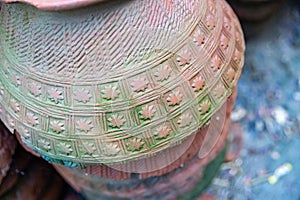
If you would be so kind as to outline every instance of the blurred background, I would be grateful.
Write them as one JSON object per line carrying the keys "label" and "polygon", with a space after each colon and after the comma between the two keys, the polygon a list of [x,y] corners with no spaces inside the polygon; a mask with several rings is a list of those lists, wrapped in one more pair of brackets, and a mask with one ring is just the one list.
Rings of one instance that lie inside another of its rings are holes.
{"label": "blurred background", "polygon": [[223,165],[221,170],[206,193],[218,199],[253,200],[261,199],[286,200],[300,200],[300,194],[300,9],[300,0],[288,1],[264,0],[230,0],[231,5],[235,8],[242,22],[246,37],[246,51],[245,64],[241,78],[238,84],[238,97],[232,117],[233,125],[231,132],[243,132],[243,148],[237,160]]}

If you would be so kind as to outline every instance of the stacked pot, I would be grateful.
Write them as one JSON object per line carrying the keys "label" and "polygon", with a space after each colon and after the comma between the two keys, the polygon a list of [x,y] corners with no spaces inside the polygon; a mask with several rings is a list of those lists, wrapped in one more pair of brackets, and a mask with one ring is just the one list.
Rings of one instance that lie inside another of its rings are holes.
{"label": "stacked pot", "polygon": [[223,161],[229,124],[229,118],[235,98],[234,91],[243,66],[244,42],[242,33],[239,23],[230,7],[223,0],[145,1],[121,1],[116,0],[99,2],[91,0],[65,1],[34,1],[25,1],[39,8],[26,4],[3,3],[1,11],[0,37],[0,117],[12,133],[15,129],[21,142],[27,149],[53,163],[60,174],[76,189],[89,198],[158,198],[171,199],[181,197],[185,194],[196,196],[209,183],[218,167]]}

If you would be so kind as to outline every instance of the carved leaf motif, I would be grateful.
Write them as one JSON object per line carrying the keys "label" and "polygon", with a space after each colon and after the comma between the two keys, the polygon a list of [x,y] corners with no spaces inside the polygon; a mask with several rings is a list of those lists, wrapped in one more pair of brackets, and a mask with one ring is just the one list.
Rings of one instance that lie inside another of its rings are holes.
{"label": "carved leaf motif", "polygon": [[223,49],[227,49],[228,47],[229,41],[227,37],[223,35],[222,35],[220,39],[220,44]]}
{"label": "carved leaf motif", "polygon": [[156,133],[154,134],[160,139],[165,138],[170,134],[171,130],[168,126],[164,125],[165,126],[162,126],[158,128]]}
{"label": "carved leaf motif", "polygon": [[39,139],[38,142],[40,147],[48,151],[51,149],[50,143],[44,139]]}
{"label": "carved leaf motif", "polygon": [[198,46],[199,46],[204,44],[205,38],[204,34],[202,33],[200,29],[196,31],[194,35],[194,43],[195,41]]}
{"label": "carved leaf motif", "polygon": [[192,120],[192,118],[190,114],[188,113],[184,113],[186,114],[181,115],[179,121],[178,120],[179,127],[183,128],[184,127],[185,127],[191,124]]}
{"label": "carved leaf motif", "polygon": [[77,129],[85,132],[88,132],[93,128],[92,121],[88,121],[83,119],[79,119],[76,123],[77,125]]}
{"label": "carved leaf motif", "polygon": [[159,81],[167,80],[169,77],[171,72],[171,68],[170,70],[169,66],[164,66],[160,68],[156,71],[155,75]]}
{"label": "carved leaf motif", "polygon": [[211,67],[213,70],[215,72],[220,69],[222,63],[221,60],[218,55],[216,55],[212,58],[211,63]]}
{"label": "carved leaf motif", "polygon": [[40,86],[35,83],[31,82],[29,85],[29,90],[33,95],[37,97],[38,96],[41,94],[41,86]]}
{"label": "carved leaf motif", "polygon": [[117,155],[120,151],[120,149],[117,144],[106,144],[104,148],[105,150],[105,155],[109,156],[113,156]]}
{"label": "carved leaf motif", "polygon": [[69,144],[63,142],[61,143],[60,143],[57,145],[60,152],[65,154],[69,154],[73,152],[72,146]]}
{"label": "carved leaf motif", "polygon": [[28,123],[32,125],[33,126],[37,126],[35,125],[39,124],[38,117],[36,116],[32,113],[28,113],[27,115],[27,119]]}
{"label": "carved leaf motif", "polygon": [[202,114],[204,114],[208,112],[211,106],[211,103],[207,100],[205,100],[201,102],[199,110],[201,113]]}
{"label": "carved leaf motif", "polygon": [[192,57],[190,52],[186,49],[184,49],[180,54],[177,59],[178,62],[180,66],[184,66],[188,64],[190,64]]}
{"label": "carved leaf motif", "polygon": [[92,97],[89,91],[82,88],[78,90],[77,90],[74,95],[75,95],[74,99],[79,102],[88,103],[86,102],[90,101],[91,97]]}
{"label": "carved leaf motif", "polygon": [[108,120],[110,122],[109,125],[110,126],[114,128],[116,127],[120,128],[124,124],[126,120],[125,121],[124,116],[120,116],[116,114],[112,115]]}
{"label": "carved leaf motif", "polygon": [[95,146],[96,145],[92,143],[88,143],[86,142],[82,145],[84,145],[84,149],[86,154],[91,155],[97,150]]}
{"label": "carved leaf motif", "polygon": [[56,103],[58,103],[59,100],[63,100],[62,91],[60,91],[57,89],[52,88],[52,90],[51,88],[48,92],[49,96],[49,98],[55,102]]}
{"label": "carved leaf motif", "polygon": [[139,150],[143,147],[144,143],[142,140],[143,139],[138,138],[134,138],[130,140],[127,142],[128,149],[131,151],[134,151]]}
{"label": "carved leaf motif", "polygon": [[204,87],[205,83],[205,82],[201,76],[196,77],[193,81],[192,86],[194,89],[194,91],[198,91],[202,89]]}
{"label": "carved leaf motif", "polygon": [[15,126],[15,121],[12,117],[8,115],[7,118],[8,125],[12,128],[16,127]]}
{"label": "carved leaf motif", "polygon": [[113,100],[118,97],[120,92],[118,91],[117,87],[111,85],[107,87],[106,86],[105,90],[102,91],[103,95],[104,93],[104,98],[110,100],[110,99]]}
{"label": "carved leaf motif", "polygon": [[151,119],[156,111],[154,106],[152,105],[148,106],[150,105],[146,105],[146,106],[142,108],[142,109],[139,113],[143,116],[140,116],[144,119]]}
{"label": "carved leaf motif", "polygon": [[212,15],[208,15],[206,18],[206,23],[207,27],[211,30],[215,28],[216,22],[213,16]]}
{"label": "carved leaf motif", "polygon": [[19,103],[17,103],[15,99],[12,99],[10,102],[10,104],[15,113],[16,113],[20,111],[20,107]]}
{"label": "carved leaf motif", "polygon": [[21,126],[19,130],[19,133],[26,139],[28,139],[30,136],[30,134],[28,130],[26,129],[24,128],[26,127]]}
{"label": "carved leaf motif", "polygon": [[170,105],[174,106],[179,104],[182,100],[183,96],[180,91],[176,91],[171,93],[170,93],[167,99],[167,101],[168,101]]}
{"label": "carved leaf motif", "polygon": [[214,91],[214,94],[219,98],[223,96],[225,92],[225,89],[223,85],[219,84]]}
{"label": "carved leaf motif", "polygon": [[147,89],[149,83],[146,78],[147,77],[139,77],[132,81],[132,83],[130,84],[135,92],[145,91],[145,89]]}
{"label": "carved leaf motif", "polygon": [[64,124],[58,121],[52,121],[50,124],[51,129],[55,132],[60,133],[65,130],[64,125]]}

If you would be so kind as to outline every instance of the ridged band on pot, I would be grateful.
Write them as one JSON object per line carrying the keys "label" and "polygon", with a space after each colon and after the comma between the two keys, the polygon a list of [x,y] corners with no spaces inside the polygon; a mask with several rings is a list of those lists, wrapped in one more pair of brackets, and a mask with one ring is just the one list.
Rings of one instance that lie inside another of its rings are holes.
{"label": "ridged band on pot", "polygon": [[222,0],[198,1],[194,0],[174,1],[139,1],[113,1],[71,11],[57,12],[44,12],[25,4],[3,4],[1,12],[0,43],[0,116],[12,132],[15,128],[21,135],[22,141],[28,146],[49,160],[72,166],[80,164],[113,164],[143,158],[161,151],[179,143],[185,138],[195,133],[210,122],[210,118],[224,103],[231,93],[240,75],[243,63],[244,41],[240,25],[230,7]]}
{"label": "ridged band on pot", "polygon": [[[212,156],[210,153],[216,151],[216,149],[223,148],[223,146],[218,148],[218,144],[220,140],[224,143],[228,133],[230,121],[230,117],[235,101],[237,93],[237,90],[235,89],[234,93],[231,95],[224,106],[221,110],[227,112],[223,117],[219,115],[220,110],[212,117],[220,119],[217,122],[213,119],[209,125],[202,129],[194,136],[188,136],[192,138],[192,142],[182,155],[178,157],[178,159],[172,162],[169,162],[169,165],[159,165],[162,167],[158,167],[157,163],[161,163],[165,160],[172,160],[169,158],[173,156],[172,152],[178,152],[178,146],[184,145],[184,142],[180,145],[173,147],[161,152],[161,156],[154,156],[142,159],[131,161],[119,166],[111,165],[110,166],[104,165],[90,165],[80,171],[91,176],[114,180],[129,180],[132,176],[132,172],[135,172],[135,177],[140,179],[144,179],[152,177],[164,175],[183,166],[197,155],[202,161],[206,159],[210,160]],[[209,145],[203,143],[206,143],[206,139],[211,139],[213,143]],[[219,132],[215,129],[211,129],[211,126],[216,126],[217,124],[219,127]],[[227,154],[233,158],[229,151]],[[204,155],[202,154],[203,150],[206,151]],[[229,145],[229,149],[231,149],[231,145]],[[223,121],[219,118],[224,118]],[[226,110],[222,110],[226,107]],[[206,148],[205,150],[202,148]]]}
{"label": "ridged band on pot", "polygon": [[[107,178],[99,177],[96,175],[90,174],[81,169],[70,169],[64,166],[58,165],[54,165],[58,172],[64,177],[67,182],[88,199],[93,199],[97,198],[108,199],[164,199],[168,200],[175,199],[195,199],[199,196],[203,189],[205,189],[210,182],[217,170],[219,165],[223,163],[224,157],[216,158],[222,151],[226,145],[226,139],[229,131],[230,123],[230,115],[228,115],[223,128],[217,141],[214,147],[205,158],[201,158],[197,155],[193,156],[193,158],[176,169],[163,175],[149,178],[142,178],[137,176],[132,176],[126,180],[112,180],[111,177]],[[218,159],[216,164],[213,159]],[[201,189],[198,188],[199,185],[202,185]],[[192,198],[191,195],[197,195]],[[211,166],[210,162],[214,162]]]}

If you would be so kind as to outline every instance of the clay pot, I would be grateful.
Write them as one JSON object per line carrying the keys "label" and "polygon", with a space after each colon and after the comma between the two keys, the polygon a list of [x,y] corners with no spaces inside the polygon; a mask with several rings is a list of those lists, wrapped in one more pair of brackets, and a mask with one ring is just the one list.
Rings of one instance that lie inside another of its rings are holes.
{"label": "clay pot", "polygon": [[[47,1],[25,1],[49,12],[42,11],[30,5],[25,4],[3,3],[1,12],[0,41],[0,117],[11,131],[19,133],[21,142],[30,151],[35,152],[48,161],[70,167],[81,167],[86,169],[78,172],[80,177],[85,173],[92,174],[88,179],[100,178],[94,182],[87,180],[92,186],[103,180],[132,181],[132,174],[138,174],[137,181],[158,176],[163,177],[184,176],[193,177],[193,173],[180,170],[180,166],[186,165],[189,170],[195,172],[198,179],[203,175],[199,172],[221,152],[226,141],[227,128],[223,129],[223,125],[232,109],[226,107],[227,100],[232,94],[240,76],[244,60],[244,39],[238,20],[229,6],[222,0],[182,0],[156,2],[151,0],[139,1],[116,0],[97,3],[93,1]],[[77,177],[75,171],[63,169],[65,178]],[[70,183],[80,191],[83,185],[75,183],[80,180],[76,178]],[[190,184],[185,192],[196,185],[192,180]],[[102,192],[101,187],[95,186],[95,192]],[[180,184],[175,185],[174,190],[180,189]]]}
{"label": "clay pot", "polygon": [[161,10],[156,8],[156,3],[142,1],[115,1],[98,4],[91,7],[62,12],[44,12],[23,4],[4,4],[1,13],[3,21],[1,30],[2,40],[2,54],[0,75],[1,101],[2,112],[1,117],[11,131],[15,129],[20,133],[23,143],[50,161],[72,166],[83,166],[91,164],[120,164],[154,155],[179,143],[184,139],[194,134],[209,122],[211,117],[229,97],[240,75],[243,62],[244,42],[239,24],[230,8],[224,1],[204,1],[182,2],[184,6],[164,2]]}

